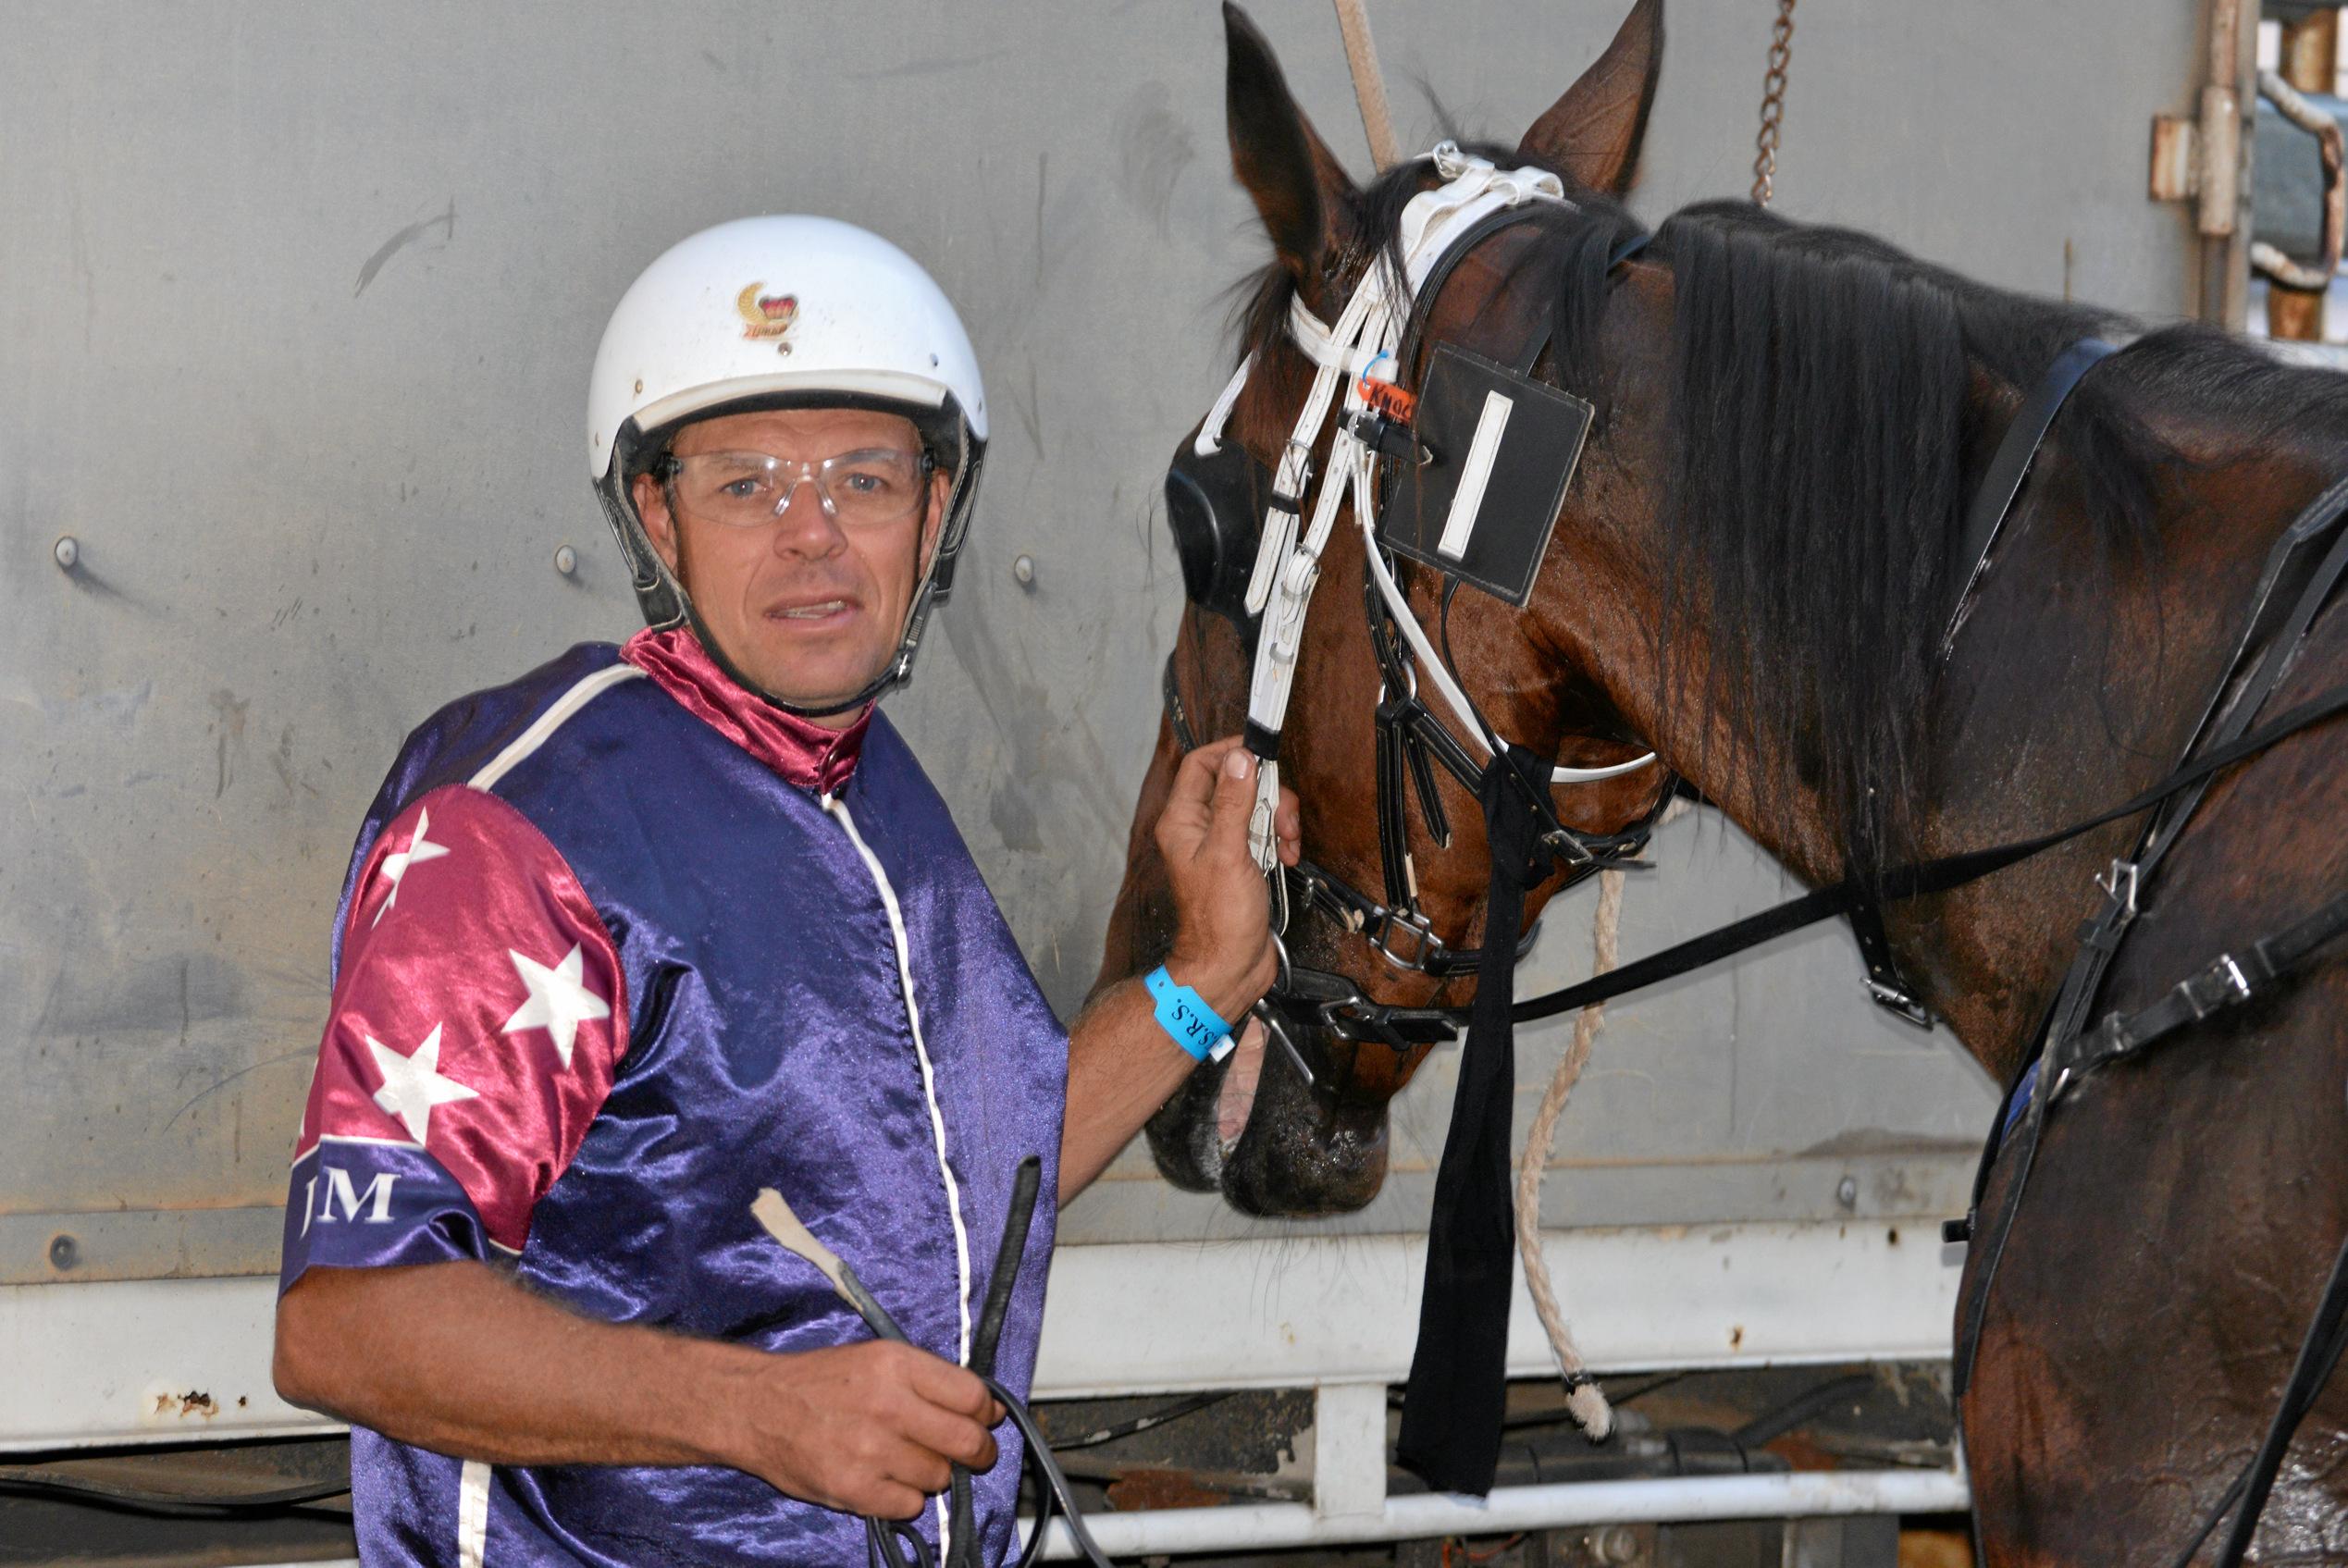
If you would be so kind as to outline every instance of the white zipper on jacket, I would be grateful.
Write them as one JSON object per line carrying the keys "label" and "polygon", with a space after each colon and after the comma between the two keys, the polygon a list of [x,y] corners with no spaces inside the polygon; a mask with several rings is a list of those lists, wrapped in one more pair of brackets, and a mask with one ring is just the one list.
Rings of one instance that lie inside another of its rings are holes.
{"label": "white zipper on jacket", "polygon": [[[958,1184],[947,1157],[944,1119],[936,1093],[934,1070],[923,1038],[910,966],[909,945],[899,903],[880,861],[862,838],[844,800],[827,792],[820,797],[824,809],[839,821],[876,884],[890,923],[902,995],[908,1015],[933,1134],[936,1157],[947,1197],[956,1246],[959,1314],[958,1362],[969,1364],[972,1327],[970,1309],[971,1274],[970,1244],[960,1203]],[[946,1500],[937,1499],[941,1559],[949,1552]]]}

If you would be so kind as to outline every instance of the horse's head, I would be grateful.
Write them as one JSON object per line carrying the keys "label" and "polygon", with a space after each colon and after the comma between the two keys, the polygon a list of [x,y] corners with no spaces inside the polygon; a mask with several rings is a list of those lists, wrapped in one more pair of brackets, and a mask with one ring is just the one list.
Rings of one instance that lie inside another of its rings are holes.
{"label": "horse's head", "polygon": [[[1478,798],[1460,776],[1482,760],[1481,740],[1457,714],[1428,704],[1459,743],[1448,769],[1437,746],[1395,747],[1381,796],[1378,713],[1392,670],[1410,665],[1400,618],[1371,593],[1371,561],[1347,500],[1329,537],[1301,637],[1279,754],[1283,779],[1301,797],[1309,878],[1290,883],[1286,949],[1293,973],[1316,975],[1319,997],[1357,988],[1359,1002],[1317,1015],[1295,1000],[1250,1028],[1241,1052],[1201,1071],[1148,1125],[1152,1149],[1168,1178],[1256,1214],[1323,1215],[1360,1208],[1378,1191],[1387,1166],[1387,1105],[1428,1055],[1437,1028],[1390,1010],[1459,1007],[1474,996],[1475,978],[1458,959],[1478,946],[1489,868]],[[1271,48],[1242,14],[1227,5],[1229,125],[1234,168],[1259,212],[1276,253],[1243,316],[1242,373],[1216,442],[1185,436],[1168,492],[1189,596],[1167,675],[1168,716],[1143,790],[1099,983],[1134,975],[1160,959],[1171,939],[1170,908],[1149,833],[1184,744],[1239,731],[1248,712],[1254,632],[1242,602],[1268,497],[1318,369],[1291,330],[1291,302],[1325,322],[1337,317],[1370,269],[1388,266],[1404,204],[1441,179],[1424,159],[1357,190],[1291,98]],[[1544,567],[1524,609],[1471,590],[1445,607],[1440,575],[1403,564],[1399,578],[1415,632],[1443,643],[1447,661],[1493,734],[1566,770],[1608,771],[1642,753],[1560,649],[1555,631],[1576,592],[1569,575]],[[1607,53],[1535,124],[1508,161],[1554,170],[1577,202],[1610,212],[1635,167],[1661,53],[1661,0],[1639,0]],[[1523,283],[1514,236],[1500,233],[1456,265],[1413,337],[1504,354]],[[1602,841],[1651,821],[1670,784],[1660,767],[1558,786],[1551,799],[1562,825]],[[1314,473],[1328,476],[1335,410],[1313,436]],[[1529,895],[1527,921],[1571,876],[1562,866]]]}

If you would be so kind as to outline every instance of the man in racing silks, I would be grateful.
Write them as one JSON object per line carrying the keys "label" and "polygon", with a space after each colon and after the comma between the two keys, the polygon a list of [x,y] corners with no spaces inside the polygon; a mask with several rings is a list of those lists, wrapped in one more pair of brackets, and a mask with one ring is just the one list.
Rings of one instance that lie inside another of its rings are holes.
{"label": "man in racing silks", "polygon": [[[974,1469],[979,1560],[999,1562],[1013,1546],[1018,1440],[967,1362],[1019,1161],[1037,1154],[1062,1200],[1089,1182],[1275,977],[1264,888],[1244,843],[1254,767],[1230,742],[1193,754],[1159,821],[1180,932],[1166,969],[1102,997],[1063,1034],[935,792],[873,701],[908,676],[928,611],[945,596],[970,516],[988,426],[978,369],[962,325],[930,277],[885,241],[831,219],[784,216],[727,223],[676,245],[631,286],[606,330],[590,383],[590,464],[650,624],[622,648],[583,644],[513,684],[458,699],[411,735],[365,821],[341,897],[332,1004],[291,1171],[277,1336],[277,1384],[290,1399],[350,1419],[355,1527],[368,1564],[827,1563],[864,1560],[863,1514],[908,1520],[943,1562],[949,1462]],[[856,1272],[912,1343],[876,1341],[816,1270],[761,1232],[750,1205],[770,1186]],[[1047,1212],[1032,1229],[995,1369],[1022,1397],[1032,1377],[1052,1232]],[[1293,799],[1279,826],[1293,858]]]}

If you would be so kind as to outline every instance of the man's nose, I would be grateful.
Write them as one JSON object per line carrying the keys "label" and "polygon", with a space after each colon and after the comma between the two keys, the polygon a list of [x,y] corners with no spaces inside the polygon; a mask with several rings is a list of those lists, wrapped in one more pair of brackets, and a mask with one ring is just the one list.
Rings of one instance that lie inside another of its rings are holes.
{"label": "man's nose", "polygon": [[814,559],[825,558],[845,547],[845,535],[826,506],[822,489],[811,476],[796,479],[785,499],[784,506],[773,526],[773,547],[777,551]]}

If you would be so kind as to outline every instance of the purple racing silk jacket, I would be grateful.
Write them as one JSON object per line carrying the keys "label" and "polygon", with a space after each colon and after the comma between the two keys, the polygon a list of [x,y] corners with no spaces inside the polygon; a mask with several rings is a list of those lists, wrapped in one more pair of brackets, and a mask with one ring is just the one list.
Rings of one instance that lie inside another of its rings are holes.
{"label": "purple racing silk jacket", "polygon": [[[409,737],[361,830],[337,920],[333,1003],[290,1173],[280,1290],[309,1269],[483,1259],[580,1315],[790,1353],[871,1337],[817,1271],[767,1237],[749,1207],[769,1185],[855,1270],[916,1345],[961,1363],[988,1287],[1018,1161],[1040,1155],[1045,1181],[998,1354],[996,1377],[1023,1396],[1032,1377],[1051,1244],[1067,1043],[934,789],[884,718],[835,733],[793,720],[739,690],[682,630],[575,648],[515,683],[451,703]],[[864,1561],[861,1524],[725,1467],[495,1466],[352,1430],[352,1498],[360,1549],[367,1564],[841,1564]],[[1007,1423],[998,1463],[974,1484],[984,1562],[1010,1554],[1021,1448]],[[938,1548],[942,1505],[917,1525]]]}

